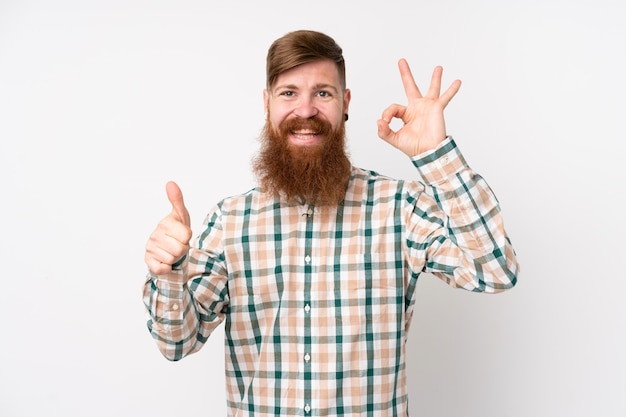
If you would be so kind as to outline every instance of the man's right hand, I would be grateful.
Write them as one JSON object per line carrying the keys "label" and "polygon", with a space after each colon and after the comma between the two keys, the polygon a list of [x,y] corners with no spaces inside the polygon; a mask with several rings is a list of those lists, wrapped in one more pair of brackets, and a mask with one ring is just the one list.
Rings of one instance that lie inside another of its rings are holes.
{"label": "man's right hand", "polygon": [[172,265],[188,253],[190,247],[189,244],[192,234],[189,214],[185,206],[181,190],[175,182],[170,181],[166,185],[166,191],[168,199],[172,206],[172,210],[168,216],[161,220],[154,231],[149,238],[146,244],[145,261],[148,267],[153,274],[158,275],[166,274],[172,270]]}

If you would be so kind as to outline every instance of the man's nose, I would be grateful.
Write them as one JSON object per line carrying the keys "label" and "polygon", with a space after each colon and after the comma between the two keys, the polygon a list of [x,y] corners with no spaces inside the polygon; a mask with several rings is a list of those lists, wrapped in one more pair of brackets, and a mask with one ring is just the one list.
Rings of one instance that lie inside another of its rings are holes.
{"label": "man's nose", "polygon": [[294,112],[298,117],[304,119],[308,119],[317,115],[318,114],[318,110],[313,100],[309,97],[302,97],[298,102],[296,108]]}

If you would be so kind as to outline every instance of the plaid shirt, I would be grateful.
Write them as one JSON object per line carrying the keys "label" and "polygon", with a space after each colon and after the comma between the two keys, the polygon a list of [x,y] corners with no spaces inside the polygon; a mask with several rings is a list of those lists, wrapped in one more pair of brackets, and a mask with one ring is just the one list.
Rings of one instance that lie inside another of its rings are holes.
{"label": "plaid shirt", "polygon": [[256,188],[245,194],[222,200],[206,217],[204,230],[188,255],[167,276],[148,276],[144,291],[148,327],[162,353],[171,361],[200,350],[215,327],[225,320],[225,351],[228,416],[407,416],[406,341],[414,305],[416,281],[422,272],[433,273],[453,287],[482,292],[499,292],[515,286],[518,263],[504,228],[497,199],[483,179],[469,168],[451,137],[435,150],[411,159],[424,182],[396,180],[354,167],[343,204],[335,208],[287,205]]}

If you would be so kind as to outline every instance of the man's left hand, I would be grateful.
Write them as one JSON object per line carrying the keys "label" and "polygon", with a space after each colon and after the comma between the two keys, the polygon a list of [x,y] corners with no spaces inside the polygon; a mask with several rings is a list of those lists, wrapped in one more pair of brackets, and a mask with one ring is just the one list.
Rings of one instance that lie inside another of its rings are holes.
{"label": "man's left hand", "polygon": [[[423,97],[415,82],[406,59],[400,59],[398,64],[403,84],[408,101],[408,105],[392,104],[382,112],[382,118],[377,121],[379,137],[411,157],[425,152],[434,149],[447,137],[443,113],[446,106],[458,91],[461,85],[461,80],[455,80],[444,93],[440,94],[443,67],[439,66],[435,67],[427,94]],[[395,132],[389,127],[393,118],[399,118],[405,124]]]}

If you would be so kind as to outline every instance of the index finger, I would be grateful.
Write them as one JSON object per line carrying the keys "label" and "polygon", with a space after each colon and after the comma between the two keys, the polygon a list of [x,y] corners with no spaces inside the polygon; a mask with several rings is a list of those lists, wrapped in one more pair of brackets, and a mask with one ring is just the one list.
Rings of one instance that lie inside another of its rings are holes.
{"label": "index finger", "polygon": [[407,61],[403,57],[398,63],[402,81],[405,91],[405,93],[408,99],[421,98],[423,97],[415,81]]}

